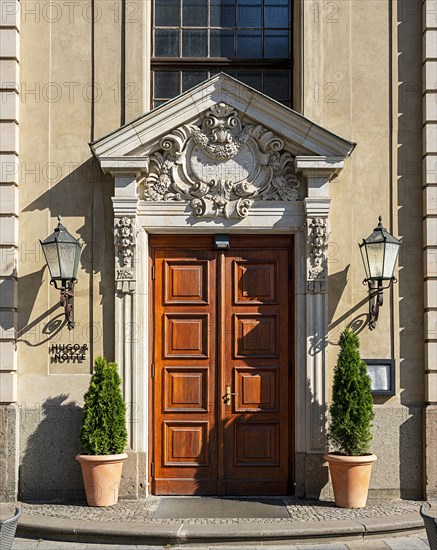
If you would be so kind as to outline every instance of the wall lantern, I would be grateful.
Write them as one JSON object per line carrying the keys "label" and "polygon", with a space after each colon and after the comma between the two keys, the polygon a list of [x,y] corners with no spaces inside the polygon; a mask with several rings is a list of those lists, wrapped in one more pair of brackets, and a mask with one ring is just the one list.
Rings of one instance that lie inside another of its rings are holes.
{"label": "wall lantern", "polygon": [[363,284],[368,284],[369,292],[369,329],[372,330],[376,327],[376,323],[378,319],[379,309],[383,304],[383,290],[388,288],[398,280],[393,276],[394,269],[399,252],[401,241],[392,236],[382,225],[382,216],[379,216],[379,221],[378,225],[367,239],[363,239],[363,243],[359,245],[367,278],[363,282]]}
{"label": "wall lantern", "polygon": [[60,290],[60,304],[65,308],[65,316],[68,329],[71,330],[74,326],[73,306],[74,292],[74,286],[77,281],[76,277],[82,246],[79,241],[73,237],[61,223],[61,217],[58,215],[58,225],[53,233],[43,241],[40,241],[51,277],[51,283],[58,290]]}

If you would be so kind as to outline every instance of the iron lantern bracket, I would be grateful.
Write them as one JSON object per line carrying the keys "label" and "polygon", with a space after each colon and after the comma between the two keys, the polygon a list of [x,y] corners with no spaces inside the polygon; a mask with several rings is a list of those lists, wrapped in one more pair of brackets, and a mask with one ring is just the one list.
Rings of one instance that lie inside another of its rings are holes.
{"label": "iron lantern bracket", "polygon": [[58,290],[60,291],[60,305],[64,308],[66,325],[69,330],[73,329],[75,325],[74,320],[74,286],[78,279],[74,279],[66,280],[62,279],[59,287],[57,279],[52,279],[50,283]]}
{"label": "iron lantern bracket", "polygon": [[372,280],[366,279],[362,283],[368,285],[369,301],[369,321],[368,326],[370,330],[375,330],[379,315],[379,310],[383,305],[383,291],[389,289],[393,284],[397,282],[397,278],[392,277],[386,286],[383,285],[383,279]]}

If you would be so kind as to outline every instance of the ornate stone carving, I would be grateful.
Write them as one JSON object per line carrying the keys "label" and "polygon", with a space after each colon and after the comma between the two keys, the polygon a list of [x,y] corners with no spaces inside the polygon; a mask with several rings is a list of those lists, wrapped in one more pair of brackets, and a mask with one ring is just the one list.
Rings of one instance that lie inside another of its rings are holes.
{"label": "ornate stone carving", "polygon": [[161,139],[159,145],[160,149],[148,157],[147,173],[138,181],[140,185],[144,184],[144,190],[141,194],[146,201],[188,201],[195,216],[209,218],[222,217],[240,219],[246,217],[253,202],[261,200],[274,200],[293,201],[299,197],[299,181],[293,170],[293,155],[283,150],[284,142],[270,131],[261,126],[244,125],[235,110],[222,102],[210,108],[199,125],[183,125]]}
{"label": "ornate stone carving", "polygon": [[327,257],[328,237],[327,222],[326,218],[314,217],[307,221],[308,233],[308,252],[307,265],[308,271],[307,275],[308,281],[308,290],[311,292],[326,292],[327,266]]}
{"label": "ornate stone carving", "polygon": [[128,217],[120,217],[115,224],[115,237],[116,259],[116,290],[122,292],[130,292],[134,290],[135,286],[135,276],[133,264],[135,246],[134,223],[133,219]]}

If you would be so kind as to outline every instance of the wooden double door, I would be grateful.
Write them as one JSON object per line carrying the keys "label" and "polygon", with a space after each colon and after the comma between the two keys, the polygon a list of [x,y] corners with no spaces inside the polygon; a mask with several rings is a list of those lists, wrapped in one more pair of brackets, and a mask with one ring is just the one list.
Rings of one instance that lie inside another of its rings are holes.
{"label": "wooden double door", "polygon": [[291,238],[287,236],[254,237],[230,236],[230,250],[214,250],[214,236],[162,237],[151,237],[151,259],[153,263],[153,325],[152,406],[153,428],[151,439],[153,493],[161,495],[282,495],[291,493],[292,465],[291,398],[292,392],[291,375]]}

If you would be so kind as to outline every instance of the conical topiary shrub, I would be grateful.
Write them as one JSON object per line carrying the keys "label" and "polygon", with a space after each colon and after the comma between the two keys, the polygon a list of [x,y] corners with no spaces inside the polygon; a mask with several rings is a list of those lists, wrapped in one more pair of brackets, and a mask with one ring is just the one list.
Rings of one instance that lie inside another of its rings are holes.
{"label": "conical topiary shrub", "polygon": [[95,366],[88,390],[84,397],[84,403],[82,423],[80,438],[83,454],[77,455],[76,459],[80,462],[83,476],[87,500],[89,506],[109,506],[117,503],[123,463],[127,456],[124,452],[127,441],[126,418],[126,407],[120,388],[121,380],[115,363],[110,363],[102,357],[98,357],[95,362]]}
{"label": "conical topiary shrub", "polygon": [[88,390],[85,395],[80,439],[83,452],[90,455],[111,455],[123,453],[127,442],[126,419],[126,407],[120,388],[121,380],[115,363],[109,363],[104,357],[98,357],[95,361],[95,366]]}
{"label": "conical topiary shrub", "polygon": [[372,464],[376,460],[376,456],[370,453],[372,421],[374,417],[371,383],[366,364],[361,360],[359,352],[359,340],[356,334],[346,328],[342,333],[339,341],[340,351],[334,373],[332,403],[330,410],[330,424],[328,432],[328,440],[338,453],[328,453],[325,457],[329,464],[336,506],[351,508],[360,508],[366,505],[369,484]]}
{"label": "conical topiary shrub", "polygon": [[328,433],[328,437],[333,446],[342,454],[354,456],[369,453],[372,439],[371,429],[374,416],[371,383],[366,364],[361,360],[359,350],[359,340],[356,334],[346,328],[340,336],[340,352],[334,373],[332,403],[330,410],[330,425]]}

